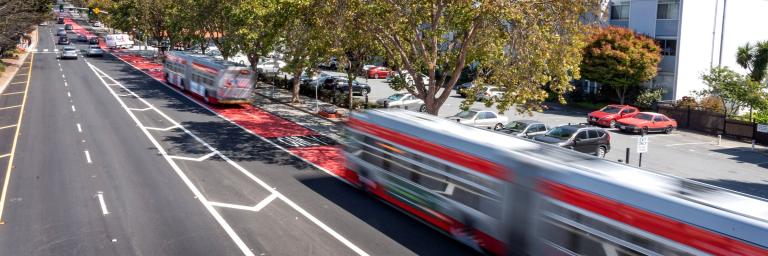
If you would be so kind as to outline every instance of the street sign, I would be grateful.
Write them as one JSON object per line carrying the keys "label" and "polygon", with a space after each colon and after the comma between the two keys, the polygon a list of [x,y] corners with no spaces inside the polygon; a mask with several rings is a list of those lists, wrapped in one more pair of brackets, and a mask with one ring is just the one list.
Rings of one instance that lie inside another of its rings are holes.
{"label": "street sign", "polygon": [[766,124],[758,124],[757,127],[757,132],[766,133],[768,133],[768,125]]}
{"label": "street sign", "polygon": [[637,141],[637,152],[639,153],[643,153],[648,152],[648,146],[649,138],[647,137],[641,136],[643,137],[639,137]]}

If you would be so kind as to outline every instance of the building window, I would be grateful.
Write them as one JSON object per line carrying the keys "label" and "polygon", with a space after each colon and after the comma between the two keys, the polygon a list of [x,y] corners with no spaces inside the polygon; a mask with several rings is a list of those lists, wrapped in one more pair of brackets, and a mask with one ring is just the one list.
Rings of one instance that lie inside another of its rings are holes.
{"label": "building window", "polygon": [[678,19],[679,7],[679,0],[659,0],[657,12],[657,19]]}
{"label": "building window", "polygon": [[661,39],[656,41],[658,42],[658,43],[661,48],[662,51],[662,55],[667,56],[675,56],[676,54],[676,40],[672,39]]}
{"label": "building window", "polygon": [[611,5],[611,12],[610,16],[612,20],[625,20],[629,19],[630,7],[630,5],[629,1],[613,1]]}

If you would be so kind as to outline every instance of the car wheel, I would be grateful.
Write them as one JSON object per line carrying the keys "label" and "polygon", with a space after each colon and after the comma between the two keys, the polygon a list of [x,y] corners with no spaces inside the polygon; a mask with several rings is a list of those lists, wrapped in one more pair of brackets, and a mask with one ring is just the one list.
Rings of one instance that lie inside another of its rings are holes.
{"label": "car wheel", "polygon": [[640,131],[642,135],[646,135],[648,132],[648,127],[644,127],[640,129],[642,130]]}
{"label": "car wheel", "polygon": [[503,128],[503,124],[499,123],[498,123],[494,126],[494,130],[499,130]]}
{"label": "car wheel", "polygon": [[426,105],[421,105],[419,109],[419,112],[426,112],[427,108]]}
{"label": "car wheel", "polygon": [[669,126],[663,131],[667,134],[671,134],[673,130],[673,127],[671,126]]}
{"label": "car wheel", "polygon": [[603,146],[599,146],[596,151],[595,155],[600,158],[604,158],[606,154],[606,148]]}
{"label": "car wheel", "polygon": [[374,74],[374,79],[379,79],[379,75],[378,74]]}
{"label": "car wheel", "polygon": [[616,126],[616,120],[611,120],[610,123],[609,128],[615,128]]}

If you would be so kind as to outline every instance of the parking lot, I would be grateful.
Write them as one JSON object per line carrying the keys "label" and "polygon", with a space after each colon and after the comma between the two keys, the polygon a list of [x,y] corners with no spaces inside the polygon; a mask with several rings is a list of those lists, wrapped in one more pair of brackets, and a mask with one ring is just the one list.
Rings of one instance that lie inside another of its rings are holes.
{"label": "parking lot", "polygon": [[[643,154],[641,163],[643,168],[667,174],[696,180],[761,197],[768,198],[768,150],[763,146],[756,146],[754,151],[750,143],[722,139],[719,143],[717,137],[679,130],[669,134],[649,134],[648,152]],[[587,111],[554,105],[550,105],[548,109],[542,112],[526,113],[521,114],[509,109],[503,114],[511,120],[528,119],[538,120],[550,126],[554,126],[571,123],[573,124],[586,122]],[[626,148],[630,150],[629,165],[638,166],[640,158],[636,150],[638,135],[624,133],[614,129],[607,129],[611,137],[611,149],[606,156],[608,160],[626,162]],[[361,82],[367,82],[373,89],[369,95],[369,101],[385,98],[395,92],[384,79],[371,79],[357,78]],[[452,115],[460,111],[459,107],[463,99],[453,91],[440,110],[438,115],[444,117]],[[496,110],[494,105],[488,108],[481,102],[476,102],[471,107],[483,110]],[[343,76],[343,73],[324,71],[330,74]]]}

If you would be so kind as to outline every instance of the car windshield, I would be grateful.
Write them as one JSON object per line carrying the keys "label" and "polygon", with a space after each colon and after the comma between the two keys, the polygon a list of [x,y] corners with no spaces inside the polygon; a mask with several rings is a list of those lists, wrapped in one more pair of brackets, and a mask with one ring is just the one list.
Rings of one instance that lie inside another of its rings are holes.
{"label": "car windshield", "polygon": [[404,94],[394,94],[390,96],[387,99],[391,101],[395,101],[399,100],[405,96]]}
{"label": "car windshield", "polygon": [[93,45],[89,47],[91,48],[89,49],[100,49],[100,47],[98,46]]}
{"label": "car windshield", "polygon": [[653,116],[648,114],[642,113],[635,115],[635,118],[643,120],[650,121],[652,120]]}
{"label": "car windshield", "polygon": [[621,109],[621,108],[614,106],[606,106],[599,111],[608,113],[613,114],[614,114],[618,113]]}
{"label": "car windshield", "polygon": [[465,111],[463,111],[456,114],[455,116],[464,119],[468,119],[474,117],[477,113],[477,112],[469,110]]}
{"label": "car windshield", "polygon": [[571,137],[577,130],[576,128],[570,127],[564,126],[566,127],[557,127],[551,130],[545,134],[545,136],[558,138],[559,139],[567,139]]}
{"label": "car windshield", "polygon": [[522,132],[527,126],[527,124],[522,122],[517,121],[513,121],[508,123],[503,127],[506,129],[516,132]]}

